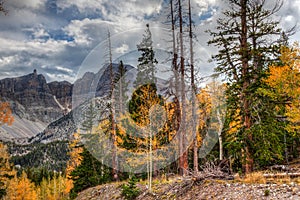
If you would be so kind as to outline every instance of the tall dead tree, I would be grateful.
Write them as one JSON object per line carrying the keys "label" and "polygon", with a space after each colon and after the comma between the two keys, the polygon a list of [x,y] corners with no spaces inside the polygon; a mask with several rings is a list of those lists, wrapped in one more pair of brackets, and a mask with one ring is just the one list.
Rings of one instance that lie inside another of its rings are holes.
{"label": "tall dead tree", "polygon": [[112,59],[112,54],[111,37],[109,29],[108,31],[108,36],[107,34],[108,44],[108,51],[109,63],[110,81],[110,87],[111,95],[110,93],[111,98],[110,113],[110,124],[111,122],[110,130],[113,143],[112,146],[112,173],[114,177],[112,177],[116,180],[118,180],[118,175],[117,171],[118,167],[117,160],[117,153],[115,145],[116,145],[116,134],[115,115],[114,117],[115,112],[113,99],[114,82],[115,79],[114,76],[113,64]]}
{"label": "tall dead tree", "polygon": [[191,4],[190,0],[188,0],[188,6],[189,26],[189,33],[190,53],[190,70],[191,76],[190,78],[192,90],[191,98],[192,104],[192,131],[194,140],[193,145],[193,166],[194,172],[198,172],[198,146],[196,124],[196,102],[195,96],[197,92],[197,90],[195,82],[195,76],[194,71],[195,73],[194,64],[194,57],[193,38],[193,30],[192,15]]}
{"label": "tall dead tree", "polygon": [[[183,155],[182,154],[182,147],[180,142],[181,140],[180,124],[181,122],[181,115],[180,94],[180,81],[179,77],[180,77],[179,71],[178,58],[178,46],[177,39],[176,34],[177,36],[176,29],[176,7],[177,3],[176,1],[178,0],[170,0],[170,14],[171,18],[172,38],[172,54],[173,52],[172,59],[172,71],[174,75],[174,83],[172,80],[172,89],[174,86],[174,90],[172,95],[174,95],[175,113],[174,129],[177,130],[178,138],[178,144],[179,156]],[[181,160],[179,158],[179,169]]]}
{"label": "tall dead tree", "polygon": [[186,175],[188,168],[188,153],[186,147],[187,146],[186,142],[186,98],[185,71],[185,61],[184,48],[183,27],[183,22],[182,1],[178,0],[178,8],[179,28],[179,38],[180,58],[180,86],[181,106],[181,113],[179,139],[180,146],[179,149],[179,155],[180,153],[179,164],[180,174],[182,175]]}

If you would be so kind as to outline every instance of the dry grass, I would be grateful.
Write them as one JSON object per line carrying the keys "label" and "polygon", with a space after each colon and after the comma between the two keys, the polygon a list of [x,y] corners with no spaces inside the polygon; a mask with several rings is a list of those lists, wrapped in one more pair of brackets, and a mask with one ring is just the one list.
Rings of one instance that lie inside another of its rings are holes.
{"label": "dry grass", "polygon": [[255,183],[262,184],[266,184],[267,182],[266,178],[264,177],[262,172],[252,172],[254,173],[247,174],[244,178],[240,179],[240,182],[252,184]]}
{"label": "dry grass", "polygon": [[296,183],[299,185],[300,185],[300,178],[297,178],[293,181]]}
{"label": "dry grass", "polygon": [[243,183],[254,184],[259,184],[273,183],[277,184],[288,184],[292,182],[296,183],[300,185],[300,178],[290,178],[289,176],[285,176],[269,178],[266,178],[262,175],[266,173],[261,171],[259,172],[254,172],[245,176],[244,178],[236,178],[235,181]]}

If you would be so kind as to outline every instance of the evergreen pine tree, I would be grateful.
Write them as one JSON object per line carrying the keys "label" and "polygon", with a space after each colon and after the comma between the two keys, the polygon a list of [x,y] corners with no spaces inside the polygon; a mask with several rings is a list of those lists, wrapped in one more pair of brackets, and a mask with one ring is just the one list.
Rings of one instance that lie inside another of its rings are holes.
{"label": "evergreen pine tree", "polygon": [[142,83],[156,83],[155,72],[156,74],[155,64],[159,63],[158,62],[155,57],[155,53],[153,49],[153,45],[152,36],[149,25],[148,23],[146,26],[147,27],[142,39],[141,43],[137,45],[137,48],[140,53],[141,51],[141,55],[138,59],[139,65],[138,63],[137,70],[137,75],[136,80],[134,83],[135,87],[137,87]]}
{"label": "evergreen pine tree", "polygon": [[133,200],[134,199],[138,196],[140,192],[136,185],[137,181],[138,181],[135,176],[133,176],[129,179],[128,184],[123,184],[122,187],[122,194],[125,198],[125,199],[129,200]]}
{"label": "evergreen pine tree", "polygon": [[[235,153],[241,153],[241,157],[244,171],[248,173],[252,171],[254,166],[254,158],[258,153],[258,149],[268,149],[267,143],[260,143],[260,146],[255,147],[262,138],[261,131],[257,132],[257,128],[262,125],[262,119],[270,119],[270,113],[267,108],[267,101],[260,96],[257,91],[261,85],[261,81],[264,76],[271,61],[276,58],[279,52],[279,44],[275,41],[270,41],[271,36],[280,36],[281,30],[278,26],[279,22],[271,18],[281,7],[281,0],[275,1],[272,9],[268,8],[265,1],[237,0],[228,0],[230,8],[223,13],[224,17],[218,19],[217,24],[216,31],[209,31],[213,39],[209,41],[209,44],[213,44],[219,48],[219,53],[212,57],[218,64],[216,71],[226,75],[229,82],[227,91],[228,101],[228,109],[231,113],[231,121],[239,122],[240,127],[233,137],[236,142],[230,141],[234,148],[239,147]],[[270,122],[265,123],[270,125]]]}
{"label": "evergreen pine tree", "polygon": [[85,111],[84,116],[84,121],[82,123],[82,128],[80,128],[90,134],[92,133],[92,130],[95,124],[95,120],[97,115],[95,108],[92,101],[91,103],[90,101],[90,103],[87,110]]}
{"label": "evergreen pine tree", "polygon": [[71,189],[70,196],[73,200],[81,190],[82,191],[85,189],[105,183],[106,183],[113,180],[112,179],[111,169],[110,169],[104,165],[94,157],[93,156],[86,148],[83,148],[83,151],[80,155],[82,158],[81,164],[73,171],[71,172],[71,176],[73,181],[74,187]]}

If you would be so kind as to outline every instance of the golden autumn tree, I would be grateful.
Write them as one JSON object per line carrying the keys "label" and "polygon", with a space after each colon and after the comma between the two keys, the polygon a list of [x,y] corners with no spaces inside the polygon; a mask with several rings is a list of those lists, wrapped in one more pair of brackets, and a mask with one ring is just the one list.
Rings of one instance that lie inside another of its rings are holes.
{"label": "golden autumn tree", "polygon": [[66,178],[65,189],[64,193],[69,194],[71,190],[73,187],[73,182],[72,178],[71,173],[77,166],[79,166],[82,160],[81,154],[83,150],[83,148],[79,146],[80,138],[80,137],[79,133],[74,133],[73,135],[73,139],[69,144],[70,151],[69,154],[70,158],[68,162],[67,161],[66,174]]}
{"label": "golden autumn tree", "polygon": [[0,200],[6,193],[6,189],[10,179],[15,176],[16,172],[14,171],[10,162],[9,161],[10,157],[8,153],[6,145],[5,145],[0,142]]}
{"label": "golden autumn tree", "polygon": [[[162,101],[156,101],[157,99],[152,101],[153,104],[148,107],[145,105],[138,105],[144,114],[148,114],[148,122],[144,126],[139,124],[131,118],[130,113],[124,114],[117,117],[117,132],[116,145],[120,154],[119,161],[121,163],[122,170],[129,171],[134,173],[135,169],[140,169],[140,167],[147,165],[149,173],[151,157],[153,162],[153,170],[155,174],[159,169],[167,167],[167,163],[175,161],[167,152],[171,151],[174,156],[176,153],[177,146],[173,145],[178,143],[176,135],[177,131],[174,121],[176,120],[175,111],[175,104],[172,102],[165,102],[161,106]],[[154,155],[150,157],[150,152]],[[144,97],[140,96],[138,97],[142,98]]]}
{"label": "golden autumn tree", "polygon": [[37,190],[38,200],[53,200],[64,199],[68,199],[68,193],[66,193],[66,188],[68,179],[67,179],[60,173],[56,173],[52,179],[48,178],[49,179],[44,178],[41,183],[38,189]]}
{"label": "golden autumn tree", "polygon": [[12,109],[11,111],[10,103],[8,102],[1,102],[0,100],[0,126],[5,125],[3,124],[11,125],[13,123],[14,119],[14,117],[12,115]]}
{"label": "golden autumn tree", "polygon": [[37,195],[36,190],[34,185],[27,177],[26,173],[24,172],[21,173],[23,174],[19,178],[15,175],[13,179],[10,180],[8,186],[7,190],[7,194],[5,198],[11,200],[35,200],[37,199]]}
{"label": "golden autumn tree", "polygon": [[204,138],[210,138],[206,136],[209,128],[209,124],[208,124],[210,117],[211,119],[212,104],[212,100],[208,90],[208,88],[202,88],[197,95],[198,105],[197,111],[198,113],[199,119],[198,132],[197,136],[198,144],[200,148],[199,153],[199,157],[201,158],[205,157],[207,153],[210,150],[206,149],[211,145],[209,144],[210,140],[204,140]]}
{"label": "golden autumn tree", "polygon": [[[165,117],[165,109],[163,104],[163,100],[157,93],[157,89],[155,84],[146,84],[141,86],[133,93],[132,98],[129,102],[129,111],[134,122],[135,123],[126,123],[127,127],[126,130],[133,130],[132,134],[129,133],[128,137],[124,139],[130,139],[134,144],[133,148],[130,149],[138,153],[145,153],[148,155],[146,160],[147,164],[148,179],[149,183],[149,188],[151,192],[152,173],[156,168],[159,156],[154,157],[152,152],[159,147],[159,140],[160,134],[158,134],[163,128],[166,120]],[[137,135],[134,133],[139,133],[142,135]],[[133,125],[134,125],[130,127],[127,125]],[[138,161],[141,162],[141,160]]]}
{"label": "golden autumn tree", "polygon": [[278,105],[278,110],[283,107],[284,111],[281,117],[287,118],[288,123],[287,130],[291,132],[296,132],[300,130],[300,48],[298,43],[294,43],[291,47],[283,46],[281,49],[280,64],[270,66],[269,72],[269,76],[264,80],[267,85],[272,89],[264,92],[273,99]]}
{"label": "golden autumn tree", "polygon": [[201,135],[203,136],[206,128],[207,128],[208,125],[207,122],[209,120],[211,113],[212,105],[212,101],[211,97],[207,88],[205,88],[200,90],[199,94],[197,94],[197,99],[199,103],[198,113],[199,115],[199,129],[201,134],[197,135],[198,141],[199,141],[198,144],[201,144],[202,140],[202,139]]}
{"label": "golden autumn tree", "polygon": [[[6,190],[7,184],[10,178],[14,177],[15,173],[9,161],[10,157],[6,146],[0,142],[0,198],[1,198],[6,194]],[[12,111],[8,102],[1,102],[0,100],[0,126],[4,125],[5,124],[10,125],[13,123],[14,119],[12,115]]]}
{"label": "golden autumn tree", "polygon": [[50,182],[49,179],[43,178],[42,182],[41,182],[37,191],[38,193],[38,199],[40,200],[44,200],[48,199],[48,197],[50,193],[49,182]]}

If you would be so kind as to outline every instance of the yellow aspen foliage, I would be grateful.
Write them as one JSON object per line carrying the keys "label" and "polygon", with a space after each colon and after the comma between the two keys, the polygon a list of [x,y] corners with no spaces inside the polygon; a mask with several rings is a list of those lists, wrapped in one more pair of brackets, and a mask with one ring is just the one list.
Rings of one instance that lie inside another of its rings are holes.
{"label": "yellow aspen foliage", "polygon": [[37,195],[34,184],[28,179],[26,174],[24,171],[19,179],[16,175],[15,175],[13,179],[10,180],[8,185],[7,192],[5,199],[14,200],[37,200]]}
{"label": "yellow aspen foliage", "polygon": [[290,123],[287,128],[290,131],[295,131],[300,130],[300,48],[298,43],[296,43],[291,47],[282,47],[280,59],[283,66],[276,65],[270,66],[269,70],[269,74],[268,78],[264,79],[265,83],[272,89],[269,93],[268,91],[267,94],[280,104],[285,105],[285,115]]}
{"label": "yellow aspen foliage", "polygon": [[[120,146],[121,143],[122,145],[124,141],[123,139],[126,135],[126,129],[124,129],[122,125],[119,125],[117,126],[118,134],[116,137],[116,142],[117,144],[115,145]],[[126,118],[125,115],[121,114],[118,118],[117,120],[120,121],[124,120]]]}
{"label": "yellow aspen foliage", "polygon": [[299,71],[300,63],[300,53],[299,42],[298,44],[297,42],[293,44],[292,47],[284,46],[281,49],[281,53],[280,57],[279,57],[282,63],[293,68],[294,69]]}
{"label": "yellow aspen foliage", "polygon": [[[166,121],[169,122],[165,124],[164,129],[163,131],[168,133],[168,141],[169,141],[173,140],[176,135],[177,131],[176,130],[177,128],[175,124],[176,118],[176,104],[173,102],[167,102],[165,103],[166,111]],[[179,117],[178,115],[177,117]]]}
{"label": "yellow aspen foliage", "polygon": [[43,178],[42,182],[40,184],[38,190],[37,188],[38,198],[40,200],[47,200],[50,193],[49,182],[50,182],[48,178],[48,180],[45,178]]}
{"label": "yellow aspen foliage", "polygon": [[[121,147],[123,142],[122,137],[126,136],[132,137],[136,146],[136,148],[129,150],[136,152],[142,152],[147,151],[147,147],[149,147],[149,142],[150,135],[154,135],[158,132],[162,130],[165,120],[160,120],[158,123],[156,119],[157,117],[156,113],[150,111],[157,106],[161,108],[160,111],[165,109],[160,104],[162,101],[156,93],[156,89],[155,89],[150,85],[144,85],[139,88],[133,95],[134,97],[132,103],[130,107],[131,109],[131,113],[126,115],[122,115],[118,117],[117,121],[121,122],[117,124],[118,132],[119,130],[119,135],[116,139],[117,142]],[[150,133],[152,129],[155,129],[154,133]],[[153,119],[150,125],[150,118]],[[152,140],[155,138],[151,136]],[[140,135],[135,135],[137,133]]]}
{"label": "yellow aspen foliage", "polygon": [[[15,170],[14,172],[9,161],[10,156],[9,155],[6,146],[0,142],[0,198],[2,198],[4,194],[5,195],[8,182],[10,178],[15,176]],[[5,124],[10,125],[12,124],[14,120],[10,106],[11,105],[7,102],[1,102],[0,100],[0,126],[1,126]]]}
{"label": "yellow aspen foliage", "polygon": [[73,139],[69,144],[70,151],[69,154],[70,158],[68,162],[67,163],[66,172],[66,176],[65,191],[64,191],[67,195],[73,187],[73,181],[71,176],[71,172],[78,166],[79,166],[82,160],[82,156],[80,155],[83,151],[83,148],[78,146],[80,141],[80,136],[79,132],[73,134]]}
{"label": "yellow aspen foliage", "polygon": [[11,110],[9,102],[0,102],[0,125],[2,125],[6,124],[11,125],[13,122],[14,121],[14,117],[12,115],[12,110]]}
{"label": "yellow aspen foliage", "polygon": [[6,145],[5,145],[0,142],[0,187],[1,195],[3,195],[4,194],[7,187],[8,183],[9,182],[10,178],[14,177],[16,173],[13,169],[11,164],[9,161],[10,157],[8,153]]}
{"label": "yellow aspen foliage", "polygon": [[272,66],[269,68],[270,72],[270,74],[268,78],[266,79],[265,80],[266,83],[276,91],[275,97],[278,95],[283,96],[281,97],[286,97],[286,96],[290,91],[289,87],[290,81],[287,80],[293,77],[288,77],[294,75],[290,73],[293,71],[290,66],[286,65],[284,66]]}
{"label": "yellow aspen foliage", "polygon": [[[199,106],[198,110],[199,120],[199,125],[198,129],[200,130],[200,133],[204,131],[207,127],[207,122],[211,114],[212,108],[212,100],[207,88],[204,88],[200,90],[199,94],[197,94],[197,98]],[[202,139],[201,134],[197,134],[198,145],[202,143]]]}
{"label": "yellow aspen foliage", "polygon": [[59,174],[55,174],[52,180],[48,178],[49,179],[44,178],[41,183],[37,191],[39,200],[55,200],[68,199],[68,193],[65,192],[67,180],[61,173]]}
{"label": "yellow aspen foliage", "polygon": [[233,134],[237,132],[239,131],[237,130],[240,130],[242,126],[242,121],[240,113],[240,109],[237,109],[235,112],[233,117],[231,117],[235,120],[231,120],[229,126],[228,134]]}
{"label": "yellow aspen foliage", "polygon": [[150,115],[149,117],[151,107],[155,105],[160,103],[161,100],[156,93],[155,94],[151,85],[147,85],[139,88],[138,93],[137,92],[133,95],[135,95],[138,97],[138,101],[141,102],[136,108],[135,112],[132,113],[132,115],[135,120],[136,124],[142,127],[144,127],[150,124]]}

